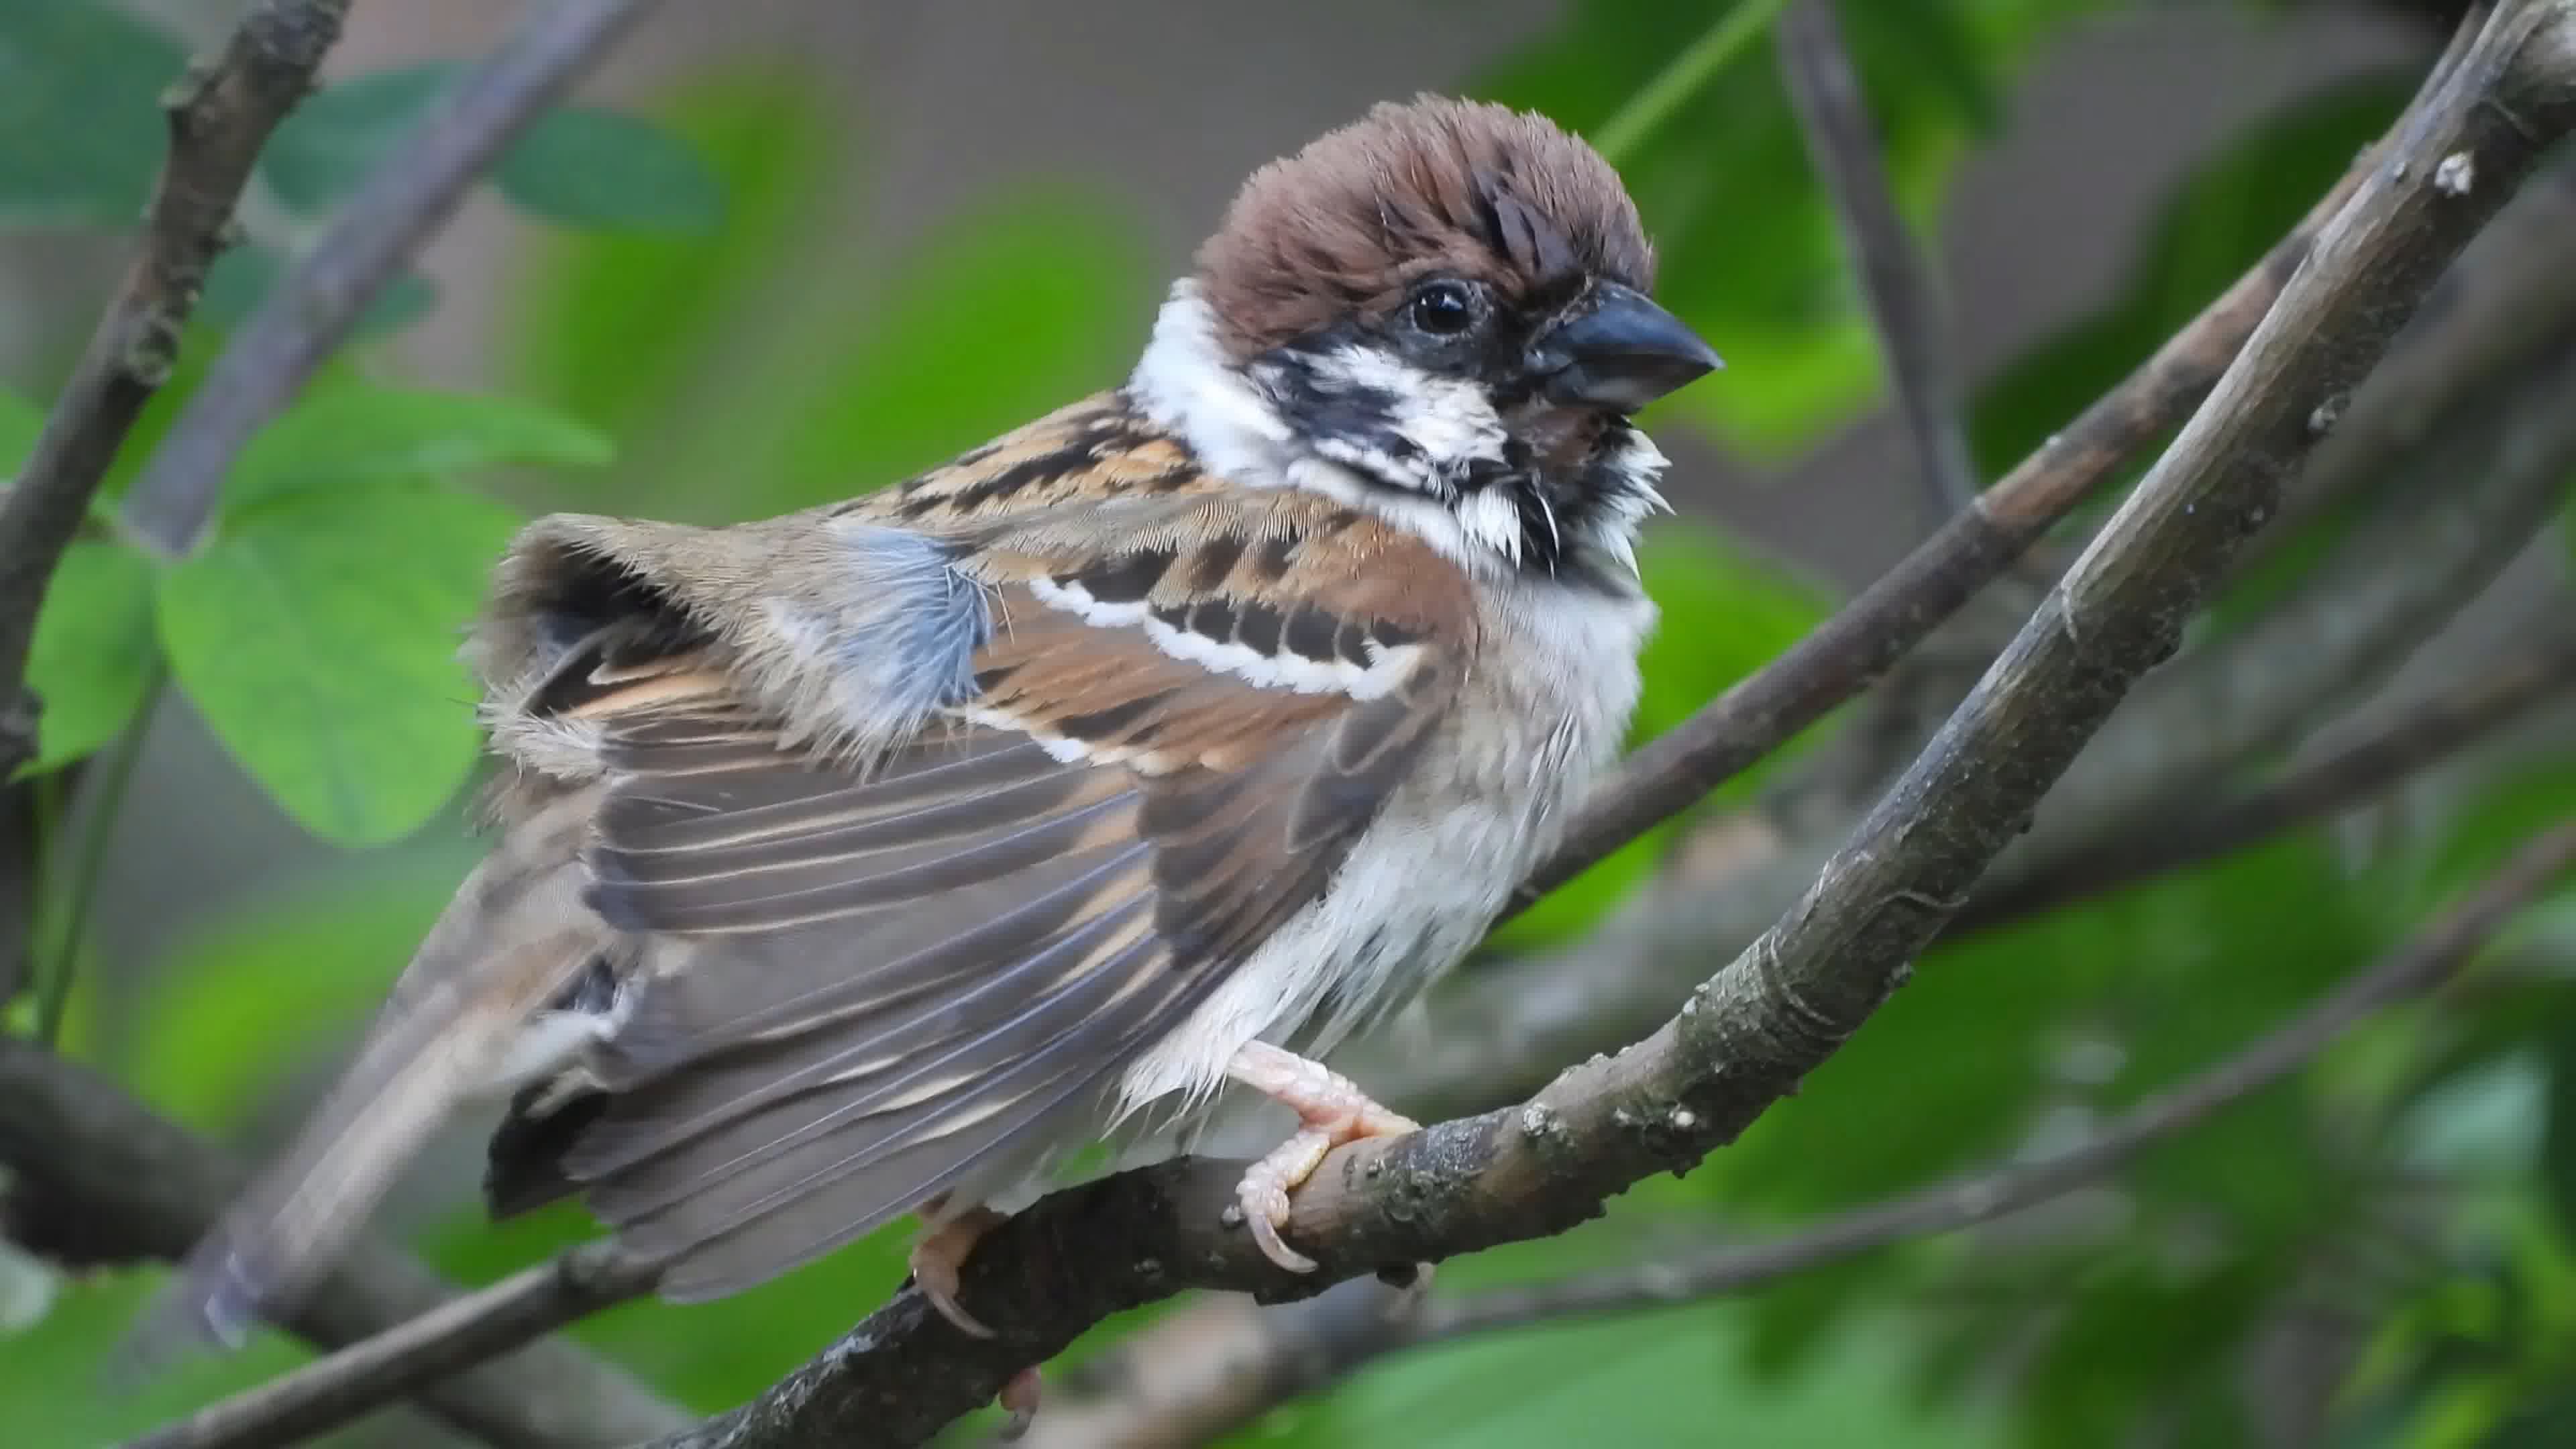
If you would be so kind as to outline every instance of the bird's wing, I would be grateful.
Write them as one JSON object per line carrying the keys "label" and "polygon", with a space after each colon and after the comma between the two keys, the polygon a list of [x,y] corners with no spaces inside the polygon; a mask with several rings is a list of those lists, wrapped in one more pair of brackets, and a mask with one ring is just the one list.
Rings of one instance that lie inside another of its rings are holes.
{"label": "bird's wing", "polygon": [[1121,1067],[1173,1028],[1280,924],[1310,902],[1410,768],[1455,695],[1465,616],[1429,617],[1422,559],[1331,541],[1356,521],[1327,507],[1211,498],[1159,512],[1146,528],[1051,509],[1043,525],[987,534],[956,566],[984,592],[992,620],[965,695],[928,727],[860,764],[793,739],[779,714],[720,667],[641,676],[630,665],[563,712],[598,731],[606,785],[589,860],[592,905],[613,928],[645,943],[624,1017],[592,1067],[607,1096],[552,1166],[640,1251],[672,1257],[663,1292],[683,1299],[731,1292],[871,1230],[1096,1104]]}

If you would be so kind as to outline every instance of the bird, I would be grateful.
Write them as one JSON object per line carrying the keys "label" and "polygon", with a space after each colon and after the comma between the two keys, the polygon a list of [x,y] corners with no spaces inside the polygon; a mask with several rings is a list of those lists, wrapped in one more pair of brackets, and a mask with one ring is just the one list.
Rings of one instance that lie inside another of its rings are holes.
{"label": "bird", "polygon": [[412,1155],[468,1099],[505,1099],[484,1189],[496,1217],[576,1196],[684,1303],[747,1289],[911,1213],[923,1224],[910,1261],[918,1288],[963,1332],[991,1332],[958,1298],[958,1270],[982,1232],[1093,1142],[1170,1143],[1232,1086],[1287,1105],[1298,1125],[1241,1179],[1242,1228],[1284,1269],[1317,1267],[1283,1236],[1291,1194],[1336,1145],[1416,1129],[1322,1062],[1336,1043],[1406,1004],[1472,950],[1618,749],[1640,690],[1638,655],[1656,617],[1635,557],[1667,461],[1633,414],[1722,365],[1707,343],[1651,297],[1655,254],[1619,175],[1586,142],[1539,114],[1427,94],[1378,107],[1252,173],[1162,304],[1130,377],[918,475],[825,507],[721,528],[568,513],[534,520],[510,542],[466,646],[497,768],[486,806],[496,841],[422,941],[335,1087],[188,1259],[169,1308],[193,1333],[229,1342],[312,1287]]}

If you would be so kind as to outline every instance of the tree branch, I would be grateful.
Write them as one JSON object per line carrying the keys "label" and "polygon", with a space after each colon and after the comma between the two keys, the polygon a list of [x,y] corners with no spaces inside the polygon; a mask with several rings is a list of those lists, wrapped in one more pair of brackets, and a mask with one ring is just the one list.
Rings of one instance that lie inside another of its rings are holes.
{"label": "tree branch", "polygon": [[[2169,814],[2160,829],[2132,826],[2089,846],[2057,854],[1981,890],[1953,925],[1969,932],[2035,915],[2226,854],[2286,830],[2362,806],[2576,685],[2576,636],[2538,647],[2421,701],[2374,731],[2235,797]],[[2576,368],[2560,376],[2576,388]]]}
{"label": "tree branch", "polygon": [[521,30],[471,72],[376,171],[311,252],[267,298],[225,349],[134,486],[125,514],[136,531],[176,552],[192,546],[212,512],[225,475],[250,436],[282,407],[345,337],[365,308],[420,242],[442,222],[513,137],[549,106],[649,8],[655,0],[557,0],[533,10]]}
{"label": "tree branch", "polygon": [[137,253],[74,371],[56,401],[23,471],[0,500],[0,782],[36,753],[36,708],[22,687],[38,609],[63,551],[78,533],[96,489],[143,407],[171,374],[184,328],[213,260],[237,235],[231,214],[266,138],[312,85],[317,68],[338,36],[348,0],[265,0],[244,17],[218,54],[196,60],[164,96],[171,145],[151,200]]}
{"label": "tree branch", "polygon": [[[9,1198],[32,1247],[81,1261],[180,1258],[199,1240],[244,1184],[240,1168],[94,1074],[22,1040],[0,1037],[0,1157],[17,1177]],[[672,1429],[682,1416],[623,1373],[569,1343],[541,1343],[442,1383],[414,1383],[424,1407],[452,1426],[495,1445],[550,1449],[621,1444]],[[414,1259],[380,1244],[362,1243],[315,1292],[305,1297],[284,1327],[325,1348],[354,1343],[464,1302]]]}
{"label": "tree branch", "polygon": [[1939,286],[1896,205],[1857,76],[1849,60],[1831,0],[1799,0],[1782,12],[1774,29],[1787,94],[1801,123],[1811,163],[1832,202],[1854,259],[1896,401],[1913,439],[1929,518],[1938,521],[1968,508],[1978,493],[1978,480],[1963,421],[1963,390],[1953,364],[1949,330]]}
{"label": "tree branch", "polygon": [[2576,822],[2527,841],[2488,881],[2450,906],[2403,945],[2268,1034],[2184,1082],[2147,1097],[2077,1146],[2034,1159],[2003,1163],[1820,1222],[1773,1241],[1719,1246],[1695,1255],[1430,1303],[1411,1316],[1396,1316],[1368,1280],[1356,1280],[1316,1299],[1256,1316],[1242,1312],[1243,1300],[1222,1300],[1203,1314],[1167,1320],[1121,1346],[1114,1369],[1135,1381],[1092,1402],[1051,1402],[1024,1442],[1024,1449],[1189,1449],[1256,1420],[1282,1402],[1323,1389],[1383,1356],[1480,1334],[1605,1314],[1648,1310],[1730,1294],[1910,1240],[1991,1222],[2108,1176],[2153,1144],[2186,1131],[2222,1108],[2293,1075],[2366,1016],[2388,1005],[2429,993],[2461,971],[2512,915],[2576,867]]}

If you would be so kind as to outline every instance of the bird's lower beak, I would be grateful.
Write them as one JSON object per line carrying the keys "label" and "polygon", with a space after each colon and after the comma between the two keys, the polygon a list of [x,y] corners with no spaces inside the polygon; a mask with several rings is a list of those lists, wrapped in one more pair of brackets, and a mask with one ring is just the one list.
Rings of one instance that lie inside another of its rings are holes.
{"label": "bird's lower beak", "polygon": [[1528,358],[1546,396],[1555,403],[1631,413],[1724,364],[1714,351],[1681,321],[1641,293],[1620,284],[1597,281],[1570,313],[1536,337]]}

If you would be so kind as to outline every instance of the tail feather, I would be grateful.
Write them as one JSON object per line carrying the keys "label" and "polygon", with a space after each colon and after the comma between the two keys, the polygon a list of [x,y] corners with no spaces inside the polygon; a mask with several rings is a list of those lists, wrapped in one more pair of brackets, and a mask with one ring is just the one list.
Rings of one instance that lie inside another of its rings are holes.
{"label": "tail feather", "polygon": [[290,1309],[334,1263],[397,1176],[460,1102],[487,1088],[523,1027],[607,945],[605,929],[582,905],[578,817],[567,807],[517,829],[465,883],[407,968],[354,1060],[282,1157],[260,1175],[188,1258],[172,1291],[138,1329],[128,1356],[148,1365],[207,1340],[238,1347],[254,1320]]}

